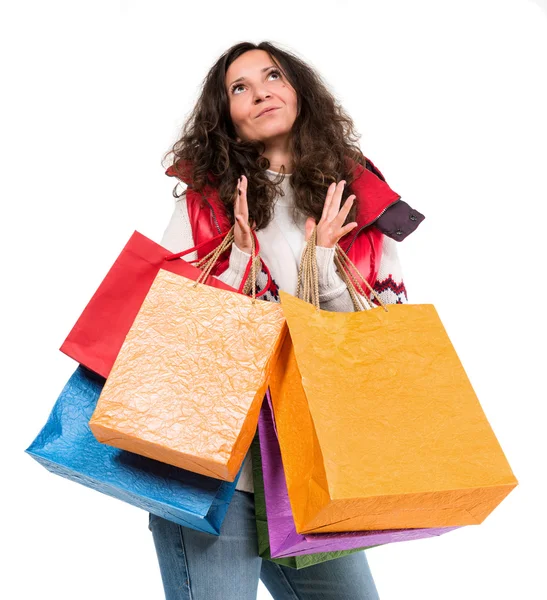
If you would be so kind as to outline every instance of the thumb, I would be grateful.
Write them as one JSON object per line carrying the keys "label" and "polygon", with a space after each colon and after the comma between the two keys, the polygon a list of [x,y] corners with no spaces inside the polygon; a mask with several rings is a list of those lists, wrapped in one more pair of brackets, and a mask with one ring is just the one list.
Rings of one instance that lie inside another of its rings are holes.
{"label": "thumb", "polygon": [[311,236],[316,223],[315,219],[312,217],[308,217],[306,221],[305,228],[305,241],[307,242],[310,238]]}
{"label": "thumb", "polygon": [[248,224],[246,223],[244,219],[241,215],[236,215],[235,218],[240,226],[241,230],[245,232],[246,233],[248,228],[249,228]]}

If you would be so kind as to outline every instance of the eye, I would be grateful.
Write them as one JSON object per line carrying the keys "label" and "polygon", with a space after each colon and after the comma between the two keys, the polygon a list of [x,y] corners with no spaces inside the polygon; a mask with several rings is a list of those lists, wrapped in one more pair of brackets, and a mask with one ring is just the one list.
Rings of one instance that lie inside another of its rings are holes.
{"label": "eye", "polygon": [[[281,76],[281,72],[277,69],[273,69],[269,71],[268,76],[269,78],[272,74],[276,74],[278,80]],[[230,91],[232,94],[239,88],[245,86],[242,84],[235,84],[231,87]]]}

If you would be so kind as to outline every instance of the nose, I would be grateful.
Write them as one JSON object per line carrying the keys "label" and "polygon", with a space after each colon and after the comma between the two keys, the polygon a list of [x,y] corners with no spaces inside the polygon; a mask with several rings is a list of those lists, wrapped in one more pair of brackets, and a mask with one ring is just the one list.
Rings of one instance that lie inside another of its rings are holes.
{"label": "nose", "polygon": [[255,92],[255,104],[257,104],[271,97],[271,94],[266,90],[258,90],[258,88]]}

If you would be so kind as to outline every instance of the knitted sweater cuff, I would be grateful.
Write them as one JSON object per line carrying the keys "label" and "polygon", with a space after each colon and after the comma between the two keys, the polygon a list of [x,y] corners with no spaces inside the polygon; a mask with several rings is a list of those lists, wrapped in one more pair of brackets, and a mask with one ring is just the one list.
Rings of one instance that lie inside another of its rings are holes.
{"label": "knitted sweater cuff", "polygon": [[334,258],[335,248],[329,248],[316,246],[316,255],[318,271],[319,293],[319,297],[320,301],[326,301],[338,297],[346,291],[347,287],[345,283],[339,275],[334,262]]}
{"label": "knitted sweater cuff", "polygon": [[251,257],[251,255],[239,249],[234,242],[231,247],[231,251],[229,259],[229,266],[218,278],[228,285],[238,290],[242,282],[246,267]]}

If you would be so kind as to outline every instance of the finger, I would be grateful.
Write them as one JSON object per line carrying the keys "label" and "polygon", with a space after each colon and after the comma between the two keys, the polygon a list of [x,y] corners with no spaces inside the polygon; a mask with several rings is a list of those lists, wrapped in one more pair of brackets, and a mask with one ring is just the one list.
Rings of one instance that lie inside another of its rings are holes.
{"label": "finger", "polygon": [[346,181],[342,179],[336,187],[334,194],[327,213],[327,220],[331,221],[334,220],[339,211],[342,197],[345,186]]}
{"label": "finger", "polygon": [[240,199],[240,214],[242,214],[247,223],[249,216],[248,210],[247,195],[247,179],[243,174],[241,177],[240,190],[241,190]]}
{"label": "finger", "polygon": [[246,197],[243,188],[241,178],[238,181],[236,199],[234,207],[234,216],[241,215],[247,225],[248,222],[248,208],[246,211],[246,203],[245,201]]}
{"label": "finger", "polygon": [[333,221],[333,225],[334,224],[338,226],[342,226],[348,215],[351,209],[353,204],[356,197],[355,195],[350,195],[346,200],[343,206],[340,210],[338,214]]}
{"label": "finger", "polygon": [[342,237],[357,227],[358,223],[354,222],[348,224],[339,230],[339,236],[337,240],[337,242]]}
{"label": "finger", "polygon": [[334,181],[328,188],[322,213],[321,220],[325,219],[328,213],[329,207],[336,188],[336,184]]}
{"label": "finger", "polygon": [[239,211],[239,200],[240,196],[239,179],[237,185],[236,189],[234,205],[234,214],[237,214]]}
{"label": "finger", "polygon": [[234,238],[234,242],[239,249],[245,252],[250,253],[250,249],[252,248],[252,243],[251,234],[245,230],[245,225],[242,221],[241,217],[237,217],[236,221],[238,226],[236,230]]}
{"label": "finger", "polygon": [[306,243],[310,239],[313,232],[313,230],[316,225],[316,221],[312,217],[308,217],[306,221],[305,228],[305,239]]}
{"label": "finger", "polygon": [[246,221],[241,213],[238,213],[235,217],[242,226],[242,229],[246,232],[250,232],[250,226],[248,222],[249,221]]}

